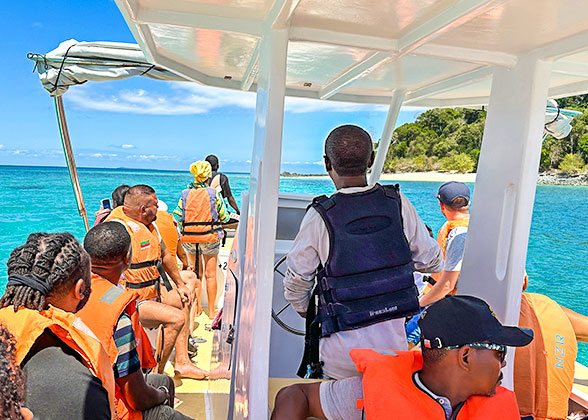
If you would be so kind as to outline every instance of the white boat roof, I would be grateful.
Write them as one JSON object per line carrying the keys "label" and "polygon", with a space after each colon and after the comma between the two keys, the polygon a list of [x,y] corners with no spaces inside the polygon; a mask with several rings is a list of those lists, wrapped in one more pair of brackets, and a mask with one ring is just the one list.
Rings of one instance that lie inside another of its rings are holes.
{"label": "white boat roof", "polygon": [[588,92],[588,0],[237,0],[116,0],[133,34],[150,61],[192,80],[208,85],[234,89],[255,90],[260,38],[269,29],[290,28],[287,60],[286,95],[291,96],[369,103],[389,104],[394,90],[406,90],[404,105],[432,107],[487,105],[490,94],[492,72],[495,67],[512,68],[523,55],[531,55],[554,62],[548,97],[557,98]]}

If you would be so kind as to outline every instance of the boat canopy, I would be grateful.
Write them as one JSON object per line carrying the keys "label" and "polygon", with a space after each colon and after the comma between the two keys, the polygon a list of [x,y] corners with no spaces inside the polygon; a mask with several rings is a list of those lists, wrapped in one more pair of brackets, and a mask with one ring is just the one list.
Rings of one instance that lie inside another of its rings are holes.
{"label": "boat canopy", "polygon": [[488,105],[492,76],[495,69],[512,69],[526,56],[554,62],[548,93],[549,98],[570,96],[588,91],[588,53],[585,46],[588,33],[588,3],[584,0],[364,0],[224,0],[220,1],[198,0],[116,0],[133,34],[149,60],[193,80],[207,85],[246,90],[257,90],[261,39],[271,30],[287,30],[286,95],[388,105],[395,91],[406,91],[403,106],[443,107]]}
{"label": "boat canopy", "polygon": [[81,42],[71,39],[61,43],[56,49],[44,55],[29,53],[28,58],[35,61],[36,67],[43,86],[53,97],[61,96],[73,85],[83,84],[88,81],[103,81],[124,79],[135,76],[142,76],[158,80],[181,81],[186,79],[161,67],[155,65],[146,60],[144,53],[137,44],[113,42]]}

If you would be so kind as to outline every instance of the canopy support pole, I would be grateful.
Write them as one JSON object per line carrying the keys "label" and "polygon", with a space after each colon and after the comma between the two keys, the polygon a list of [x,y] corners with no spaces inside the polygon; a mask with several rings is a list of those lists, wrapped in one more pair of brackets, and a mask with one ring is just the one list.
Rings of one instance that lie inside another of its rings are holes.
{"label": "canopy support pole", "polygon": [[64,108],[62,96],[56,96],[54,99],[61,141],[74,193],[79,213],[84,220],[86,232],[89,230],[89,225],[78,175],[73,151],[70,140]]}
{"label": "canopy support pole", "polygon": [[240,258],[244,263],[242,290],[235,365],[233,401],[229,410],[229,419],[268,419],[268,386],[271,322],[271,308],[273,296],[275,240],[276,236],[282,141],[288,38],[288,29],[267,29],[261,41],[256,100],[254,142],[250,175],[247,219],[240,222],[247,223],[246,229],[240,229],[247,235],[244,239],[244,250],[240,248]]}
{"label": "canopy support pole", "polygon": [[406,92],[405,90],[396,90],[393,94],[383,130],[376,154],[374,164],[373,164],[369,179],[369,184],[372,185],[379,181],[383,168],[394,130]]}
{"label": "canopy support pole", "polygon": [[[463,264],[458,283],[458,293],[477,296],[487,301],[501,321],[509,325],[518,325],[523,281],[539,166],[545,113],[552,63],[529,57],[522,57],[513,69],[496,69],[494,74],[475,187],[471,208],[471,219],[467,235]],[[509,356],[504,385],[512,389],[512,368],[514,360],[512,350]]]}

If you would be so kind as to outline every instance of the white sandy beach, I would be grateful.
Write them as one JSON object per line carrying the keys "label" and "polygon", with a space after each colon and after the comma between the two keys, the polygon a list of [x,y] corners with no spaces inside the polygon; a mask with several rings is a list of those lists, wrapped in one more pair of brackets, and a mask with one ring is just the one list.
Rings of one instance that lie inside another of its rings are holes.
{"label": "white sandy beach", "polygon": [[[455,181],[471,183],[475,183],[476,173],[458,173],[436,172],[430,172],[395,173],[381,174],[381,180],[386,181],[418,181],[441,182]],[[328,178],[328,175],[317,175],[315,176],[308,176],[303,178],[314,179],[324,179]]]}

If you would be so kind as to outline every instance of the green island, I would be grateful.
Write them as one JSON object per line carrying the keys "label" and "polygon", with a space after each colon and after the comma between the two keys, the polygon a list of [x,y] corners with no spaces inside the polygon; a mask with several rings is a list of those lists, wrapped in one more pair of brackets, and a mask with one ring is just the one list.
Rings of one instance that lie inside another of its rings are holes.
{"label": "green island", "polygon": [[[384,165],[384,173],[406,172],[449,171],[465,173],[476,171],[484,129],[486,111],[461,108],[430,109],[419,115],[415,122],[403,124],[394,131],[391,144]],[[540,163],[540,172],[559,173],[574,176],[588,172],[588,94],[558,99],[560,107],[584,112],[572,121],[573,130],[567,137],[558,140],[551,136],[547,137],[543,144]]]}

